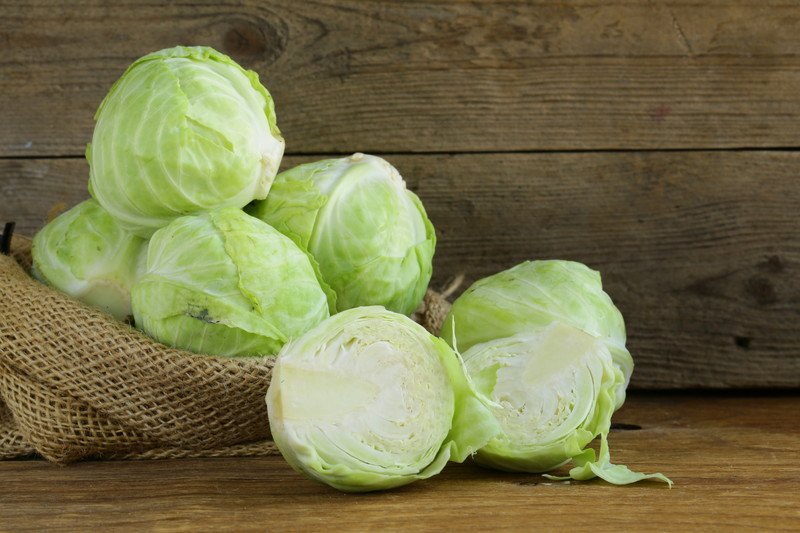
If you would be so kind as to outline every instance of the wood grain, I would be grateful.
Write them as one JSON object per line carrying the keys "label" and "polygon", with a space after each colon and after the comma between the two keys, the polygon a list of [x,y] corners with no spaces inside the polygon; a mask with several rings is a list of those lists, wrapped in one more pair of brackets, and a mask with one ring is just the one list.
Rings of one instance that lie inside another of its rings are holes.
{"label": "wood grain", "polygon": [[[632,384],[637,388],[731,387],[800,387],[800,226],[794,213],[800,202],[800,191],[795,182],[800,164],[800,152],[681,152],[675,153],[499,154],[387,156],[422,198],[440,238],[434,264],[434,286],[442,286],[459,272],[468,275],[466,284],[530,258],[561,258],[581,261],[602,272],[605,286],[626,317],[630,347],[637,365]],[[17,220],[20,232],[31,234],[42,225],[52,208],[70,206],[87,197],[85,160],[0,160],[0,194],[14,203],[0,203],[0,220]],[[286,168],[312,158],[288,157],[283,163]]]}
{"label": "wood grain", "polygon": [[643,471],[663,471],[677,483],[671,491],[655,481],[618,488],[596,480],[585,482],[551,482],[537,475],[499,473],[469,465],[451,465],[439,476],[388,492],[349,496],[308,480],[293,472],[280,457],[126,462],[89,462],[61,468],[39,461],[0,462],[0,513],[3,529],[14,530],[201,530],[407,530],[411,529],[476,530],[676,530],[798,530],[800,526],[800,496],[796,487],[798,478],[796,413],[800,410],[800,397],[634,395],[614,418],[619,425],[640,430],[611,431],[612,459]]}
{"label": "wood grain", "polygon": [[798,8],[794,3],[754,0],[687,2],[604,2],[418,1],[414,2],[253,0],[185,3],[25,0],[0,5],[0,156],[81,155],[92,134],[92,115],[109,87],[135,58],[151,51],[179,44],[210,44],[258,72],[274,94],[289,153],[498,151],[739,147],[797,147],[800,131],[800,34],[797,30]]}

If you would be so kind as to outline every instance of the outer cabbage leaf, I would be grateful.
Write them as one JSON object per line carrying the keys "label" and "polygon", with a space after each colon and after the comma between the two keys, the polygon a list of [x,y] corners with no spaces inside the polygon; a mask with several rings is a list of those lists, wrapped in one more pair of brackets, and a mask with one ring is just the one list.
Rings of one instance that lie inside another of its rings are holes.
{"label": "outer cabbage leaf", "polygon": [[245,70],[227,56],[207,47],[176,47],[152,53],[135,61],[112,87],[97,111],[93,139],[85,152],[91,168],[89,191],[124,227],[146,237],[178,216],[221,207],[242,207],[253,200],[265,198],[277,171],[285,146],[277,126],[273,100],[254,72]]}
{"label": "outer cabbage leaf", "polygon": [[289,239],[268,225],[233,207],[191,216],[181,217],[155,233],[150,242],[145,273],[133,289],[133,308],[136,325],[161,342],[198,353],[221,355],[275,355],[286,341],[303,333],[329,316],[328,299],[308,256]]}
{"label": "outer cabbage leaf", "polygon": [[499,427],[470,385],[459,358],[446,344],[406,317],[376,306],[355,308],[335,315],[282,349],[276,363],[266,398],[272,435],[284,457],[296,470],[340,490],[357,492],[392,488],[438,474],[449,460],[461,462],[499,431]]}
{"label": "outer cabbage leaf", "polygon": [[600,274],[577,262],[557,260],[524,262],[510,269],[477,281],[455,301],[442,329],[441,336],[452,345],[454,333],[461,349],[466,350],[476,344],[510,336],[548,325],[555,320],[570,325],[603,340],[610,352],[615,366],[621,370],[624,378],[614,392],[616,409],[623,404],[627,385],[633,370],[633,360],[625,346],[626,334],[622,315],[602,288]]}
{"label": "outer cabbage leaf", "polygon": [[131,288],[142,266],[146,244],[145,240],[125,230],[94,200],[87,200],[63,213],[48,224],[36,235],[32,243],[33,273],[36,278],[90,305],[106,312],[121,320],[125,320],[131,313]]}
{"label": "outer cabbage leaf", "polygon": [[432,260],[436,241],[435,232],[418,197],[406,188],[406,184],[396,169],[383,159],[371,155],[356,154],[346,158],[325,160],[302,165],[279,174],[267,198],[248,207],[247,211],[290,237],[316,259],[323,277],[337,294],[337,307],[339,311],[363,305],[379,305],[403,314],[411,314],[422,300],[432,273]]}

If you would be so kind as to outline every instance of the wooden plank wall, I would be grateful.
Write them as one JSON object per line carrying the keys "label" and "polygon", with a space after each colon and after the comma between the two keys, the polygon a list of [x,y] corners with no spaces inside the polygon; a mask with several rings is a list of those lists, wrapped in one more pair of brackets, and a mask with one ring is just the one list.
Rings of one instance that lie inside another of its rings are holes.
{"label": "wooden plank wall", "polygon": [[571,258],[601,270],[608,290],[625,315],[637,368],[632,385],[639,388],[731,387],[800,387],[800,153],[800,4],[756,0],[673,2],[336,1],[144,2],[60,2],[35,0],[0,4],[0,219],[16,220],[21,231],[30,234],[42,226],[50,209],[85,199],[88,168],[82,155],[93,128],[93,113],[108,88],[134,58],[174,44],[208,44],[258,72],[275,97],[280,125],[288,142],[284,167],[321,157],[362,151],[380,154],[395,164],[424,201],[440,237],[433,284],[442,285],[461,271],[470,281],[530,258]]}

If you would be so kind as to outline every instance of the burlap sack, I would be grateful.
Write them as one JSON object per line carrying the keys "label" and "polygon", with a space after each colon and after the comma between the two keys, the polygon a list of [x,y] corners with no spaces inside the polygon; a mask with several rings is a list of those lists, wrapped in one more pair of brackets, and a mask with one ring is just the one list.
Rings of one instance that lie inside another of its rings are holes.
{"label": "burlap sack", "polygon": [[[33,280],[27,273],[30,266],[30,240],[15,235],[10,256],[0,255],[0,460],[37,454],[56,463],[67,463],[85,458],[156,458],[202,456],[236,456],[274,454],[276,449],[270,438],[264,398],[273,365],[271,358],[226,358],[195,355],[156,343],[144,334]],[[450,306],[443,296],[430,290],[415,318],[432,331],[437,332]]]}

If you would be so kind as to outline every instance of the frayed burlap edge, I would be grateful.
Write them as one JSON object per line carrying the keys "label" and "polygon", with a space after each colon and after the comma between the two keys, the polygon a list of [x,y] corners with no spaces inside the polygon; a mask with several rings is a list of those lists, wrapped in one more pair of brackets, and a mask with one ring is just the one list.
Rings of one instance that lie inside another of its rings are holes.
{"label": "frayed burlap edge", "polygon": [[[60,464],[91,458],[116,459],[148,459],[274,455],[278,451],[270,439],[264,398],[273,366],[272,358],[228,358],[201,356],[163,346],[145,335],[33,280],[28,274],[31,262],[29,238],[14,236],[10,257],[0,255],[0,459],[22,458],[37,455]],[[414,318],[434,334],[438,332],[450,306],[444,295],[429,289]]]}

